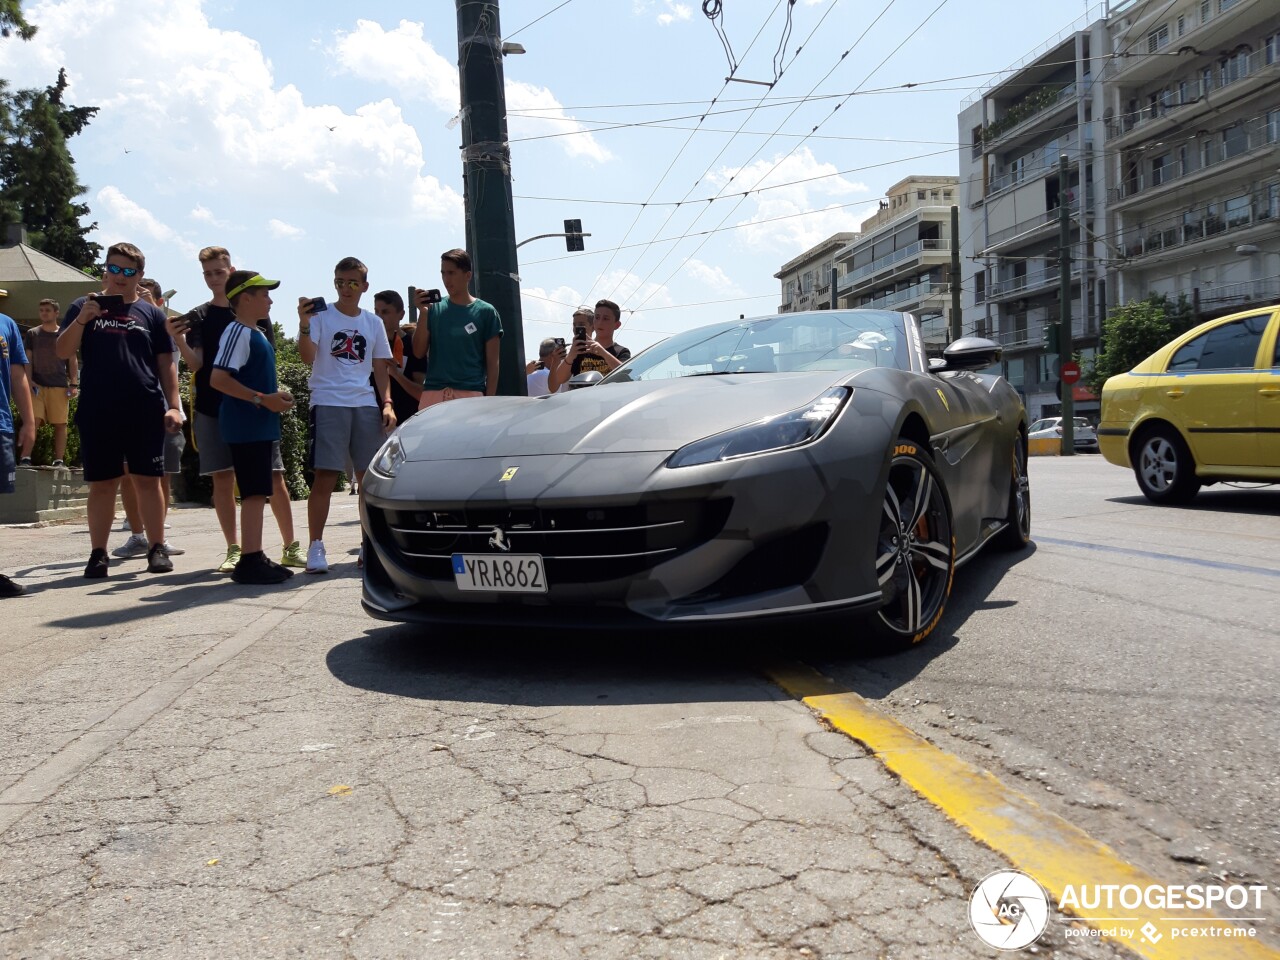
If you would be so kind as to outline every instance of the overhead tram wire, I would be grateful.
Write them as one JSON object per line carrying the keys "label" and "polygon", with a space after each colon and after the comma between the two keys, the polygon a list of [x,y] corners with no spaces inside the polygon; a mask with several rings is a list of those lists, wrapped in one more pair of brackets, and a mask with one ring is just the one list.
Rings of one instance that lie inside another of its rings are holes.
{"label": "overhead tram wire", "polygon": [[520,28],[502,38],[504,41],[512,39],[518,34],[546,18],[570,3],[573,0],[564,0],[553,8]]}
{"label": "overhead tram wire", "polygon": [[[905,46],[942,8],[949,0],[941,0],[937,7],[927,16],[875,67],[865,76],[863,80],[848,97],[851,97]],[[654,290],[663,288],[692,258],[708,241],[710,237],[703,238],[699,243],[672,272],[661,284],[654,288]],[[761,183],[766,178],[797,150],[806,141],[802,140],[793,146],[791,150],[786,156],[775,162],[771,168],[757,180],[757,184]],[[717,227],[721,226],[732,216],[745,200],[747,195],[745,193],[725,215],[721,220]],[[819,129],[834,116],[837,111],[847,102],[848,98],[835,106],[829,116],[818,123],[813,129],[811,133],[815,132]],[[892,7],[895,0],[891,0],[880,15],[881,17]],[[656,267],[651,272],[644,282],[648,282],[648,280],[656,271]],[[842,55],[841,60],[853,50],[852,46],[849,51]],[[641,300],[640,307],[642,307],[647,300]],[[881,18],[877,17],[876,21],[873,21],[872,26]],[[865,30],[861,36],[867,35]],[[649,296],[652,297],[652,290]],[[665,254],[663,260],[666,260]],[[866,29],[870,30],[870,26]]]}
{"label": "overhead tram wire", "polygon": [[[689,136],[671,161],[667,168],[659,179],[650,195],[650,199],[656,193],[671,172],[677,162],[697,133],[706,115],[709,115],[711,111],[708,109],[708,113],[700,117],[697,125],[694,130],[690,132]],[[755,45],[777,8],[776,5],[766,17],[744,53],[744,57],[747,56]],[[587,301],[590,301],[596,287],[607,274],[613,263],[615,257],[611,257],[604,269],[599,272],[588,291]],[[643,215],[644,210],[642,207],[637,213],[631,224],[624,235],[622,243],[625,243],[638,223],[641,216]],[[717,97],[724,93],[732,79],[732,73],[725,80]],[[701,180],[701,176],[690,188],[690,193],[697,184]],[[661,230],[670,219],[670,214],[667,219],[658,229]],[[631,267],[623,275],[630,275],[630,270],[635,267]],[[748,113],[747,119],[742,122],[745,124],[752,114]],[[709,106],[713,107],[716,101],[714,98]],[[616,286],[613,292],[616,293]],[[780,3],[786,1],[780,0]]]}
{"label": "overhead tram wire", "polygon": [[[826,81],[844,61],[848,56],[887,13],[893,6],[896,0],[888,0],[888,2],[875,19],[871,21],[849,48],[844,51],[832,66],[810,89],[809,93],[806,98],[814,93],[820,85]],[[739,170],[745,170],[749,165],[771,141],[774,138],[771,136],[765,140],[747,160],[739,166]],[[657,262],[646,277],[636,288],[638,293],[644,285],[653,275],[670,254],[670,249]],[[794,106],[792,110],[778,125],[775,132],[780,131],[782,127],[793,117],[800,107],[806,101],[802,100],[801,103]],[[692,229],[698,222],[706,210],[710,208],[709,202],[708,205],[702,208],[687,227],[685,236],[688,236]],[[731,177],[721,189],[717,196],[725,193],[726,189],[732,182],[736,176]],[[643,250],[634,263],[638,263],[643,258],[644,252]],[[791,152],[787,154],[788,158],[795,150],[794,146]],[[652,291],[646,300],[652,297]],[[776,170],[777,163],[773,166]],[[739,205],[743,201],[739,199]],[[760,181],[761,180],[757,180],[757,185]],[[687,263],[688,257],[684,262]],[[705,244],[705,238],[702,243]],[[697,248],[700,249],[702,244]]]}

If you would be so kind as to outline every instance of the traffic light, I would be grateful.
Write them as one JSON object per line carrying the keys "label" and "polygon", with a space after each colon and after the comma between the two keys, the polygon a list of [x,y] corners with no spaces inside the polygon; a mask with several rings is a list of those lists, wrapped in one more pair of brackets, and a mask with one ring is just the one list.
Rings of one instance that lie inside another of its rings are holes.
{"label": "traffic light", "polygon": [[1043,328],[1043,346],[1047,353],[1059,353],[1059,323],[1053,322],[1051,323],[1046,323]]}
{"label": "traffic light", "polygon": [[568,219],[564,221],[564,231],[566,235],[566,248],[569,252],[582,251],[585,249],[582,233],[582,223],[580,219]]}

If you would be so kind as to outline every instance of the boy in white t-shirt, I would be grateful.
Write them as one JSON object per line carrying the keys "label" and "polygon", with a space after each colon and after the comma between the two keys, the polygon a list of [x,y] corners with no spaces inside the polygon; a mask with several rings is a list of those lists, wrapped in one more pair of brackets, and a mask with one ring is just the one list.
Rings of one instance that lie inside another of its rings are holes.
{"label": "boy in white t-shirt", "polygon": [[[308,464],[315,473],[308,502],[309,545],[306,570],[310,573],[327,573],[328,567],[323,540],[333,491],[349,460],[354,466],[356,483],[362,482],[365,469],[396,422],[390,392],[386,362],[393,356],[382,320],[359,306],[360,296],[369,289],[366,265],[350,256],[338,262],[333,275],[337,301],[316,311],[314,298],[299,298],[299,352],[302,360],[311,365]],[[370,372],[376,385],[370,388]]]}

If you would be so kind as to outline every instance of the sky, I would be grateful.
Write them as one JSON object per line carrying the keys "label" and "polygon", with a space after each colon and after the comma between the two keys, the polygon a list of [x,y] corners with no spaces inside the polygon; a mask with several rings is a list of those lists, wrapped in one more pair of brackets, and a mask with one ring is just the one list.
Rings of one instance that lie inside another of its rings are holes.
{"label": "sky", "polygon": [[[856,230],[892,184],[908,175],[956,175],[957,115],[966,96],[1087,13],[1081,0],[1013,4],[967,0],[722,0],[720,21],[708,21],[698,0],[501,0],[500,34],[528,51],[504,59],[517,240],[562,231],[565,218],[582,220],[586,250],[569,254],[560,238],[535,240],[519,248],[525,352],[533,357],[542,337],[569,336],[572,308],[607,296],[625,310],[617,340],[635,351],[695,325],[777,311],[781,265],[835,232]],[[101,107],[88,128],[70,143],[101,245],[131,241],[147,255],[147,273],[177,292],[170,305],[185,310],[208,299],[196,255],[204,245],[227,246],[235,265],[282,281],[273,315],[292,333],[298,296],[331,296],[333,264],[353,255],[369,266],[370,294],[386,288],[439,287],[439,253],[464,244],[456,7],[450,0],[367,0],[359,5],[292,0],[27,0],[22,9],[40,31],[32,42],[0,38],[0,74],[15,87],[47,87],[67,68],[70,104]]]}

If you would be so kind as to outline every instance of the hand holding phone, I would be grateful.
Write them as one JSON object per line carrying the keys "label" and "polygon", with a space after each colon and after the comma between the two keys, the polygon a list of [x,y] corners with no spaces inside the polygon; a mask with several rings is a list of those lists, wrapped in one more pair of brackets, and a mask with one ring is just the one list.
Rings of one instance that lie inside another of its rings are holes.
{"label": "hand holding phone", "polygon": [[99,307],[103,315],[114,315],[123,312],[124,308],[124,300],[122,295],[96,294],[91,294],[90,297]]}
{"label": "hand holding phone", "polygon": [[306,311],[307,315],[313,315],[327,310],[328,306],[323,298],[314,298],[309,301]]}

